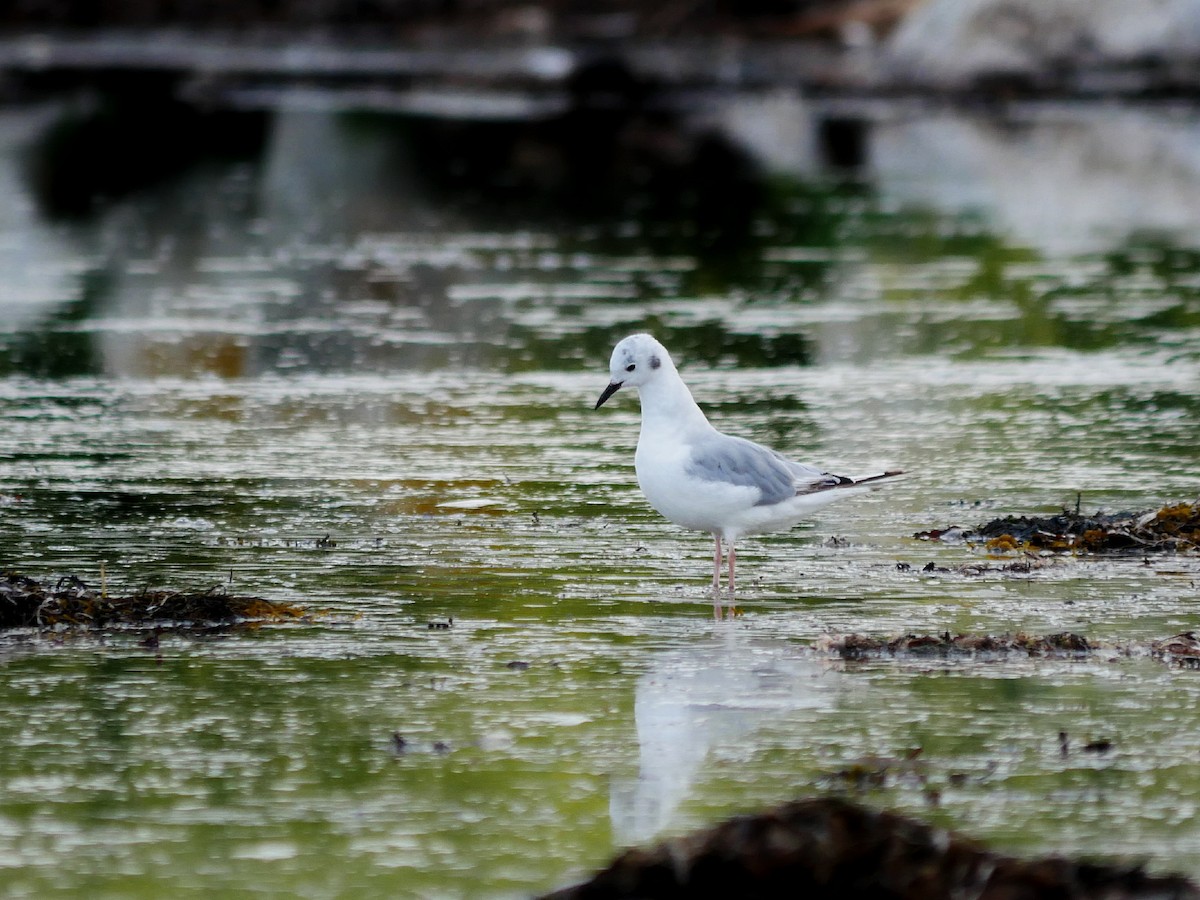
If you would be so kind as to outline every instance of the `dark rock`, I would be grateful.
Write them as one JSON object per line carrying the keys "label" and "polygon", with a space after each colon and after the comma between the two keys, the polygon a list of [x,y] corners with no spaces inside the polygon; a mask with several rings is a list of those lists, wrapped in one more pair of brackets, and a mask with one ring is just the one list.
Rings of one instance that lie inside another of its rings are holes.
{"label": "dark rock", "polygon": [[643,898],[736,897],[745,900],[765,900],[769,898],[934,900],[957,897],[1003,900],[1051,898],[1055,900],[1141,898],[1188,900],[1200,899],[1200,887],[1179,876],[1152,876],[1135,867],[1098,865],[1056,857],[1024,860],[992,852],[969,840],[902,815],[874,810],[833,797],[794,801],[759,814],[739,816],[698,833],[623,853],[588,882],[549,894],[545,900],[603,900],[607,898]]}

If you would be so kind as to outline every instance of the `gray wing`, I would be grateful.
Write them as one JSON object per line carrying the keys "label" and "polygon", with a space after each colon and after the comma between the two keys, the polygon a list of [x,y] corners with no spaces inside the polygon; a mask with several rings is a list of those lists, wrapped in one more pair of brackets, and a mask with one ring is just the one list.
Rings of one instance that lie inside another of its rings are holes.
{"label": "gray wing", "polygon": [[790,461],[766,447],[741,438],[716,433],[706,437],[692,448],[692,455],[686,470],[689,475],[705,480],[757,488],[761,496],[755,505],[773,505],[800,494],[826,489],[843,483],[844,479],[823,472],[813,467]]}

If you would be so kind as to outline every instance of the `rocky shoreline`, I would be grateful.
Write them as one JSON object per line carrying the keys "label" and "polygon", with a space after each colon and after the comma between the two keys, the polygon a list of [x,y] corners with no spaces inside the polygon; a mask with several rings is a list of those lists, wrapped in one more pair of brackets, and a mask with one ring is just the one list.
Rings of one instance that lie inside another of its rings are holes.
{"label": "rocky shoreline", "polygon": [[628,4],[584,5],[566,10],[553,5],[482,3],[453,15],[413,3],[351,5],[332,2],[223,9],[220,4],[189,14],[169,5],[139,4],[136,10],[100,17],[73,3],[0,12],[0,82],[11,96],[30,82],[62,85],[133,72],[178,79],[185,94],[212,101],[274,86],[357,86],[391,98],[392,105],[411,109],[413,90],[544,91],[570,88],[572,80],[598,63],[619,67],[637,82],[667,91],[785,89],[859,97],[915,96],[948,100],[1004,100],[1033,97],[1194,98],[1200,88],[1200,0],[1174,0],[1148,12],[1129,0],[1084,5],[1072,0],[810,0],[772,6],[771,12],[682,4],[672,13]]}

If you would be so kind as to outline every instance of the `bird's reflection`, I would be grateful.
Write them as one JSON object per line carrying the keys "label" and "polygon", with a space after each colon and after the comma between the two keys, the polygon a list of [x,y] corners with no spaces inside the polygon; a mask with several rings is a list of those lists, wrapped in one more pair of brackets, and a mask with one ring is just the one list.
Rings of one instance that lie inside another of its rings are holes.
{"label": "bird's reflection", "polygon": [[676,809],[685,800],[711,751],[732,745],[773,721],[809,718],[815,724],[819,712],[833,709],[840,691],[840,675],[819,662],[801,657],[799,645],[753,636],[729,622],[710,638],[658,655],[636,685],[635,710],[639,770],[635,779],[614,780],[610,796],[610,813],[615,843],[626,845],[644,842],[668,826]]}

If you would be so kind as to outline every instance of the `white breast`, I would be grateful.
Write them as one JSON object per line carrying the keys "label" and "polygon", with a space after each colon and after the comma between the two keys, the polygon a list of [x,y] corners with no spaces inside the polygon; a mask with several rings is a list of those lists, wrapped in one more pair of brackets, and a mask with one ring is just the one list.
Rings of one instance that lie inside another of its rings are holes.
{"label": "white breast", "polygon": [[685,528],[714,533],[725,533],[753,508],[760,494],[755,488],[704,481],[686,473],[690,452],[685,441],[656,432],[643,430],[635,457],[635,466],[639,484],[651,506],[667,519]]}

